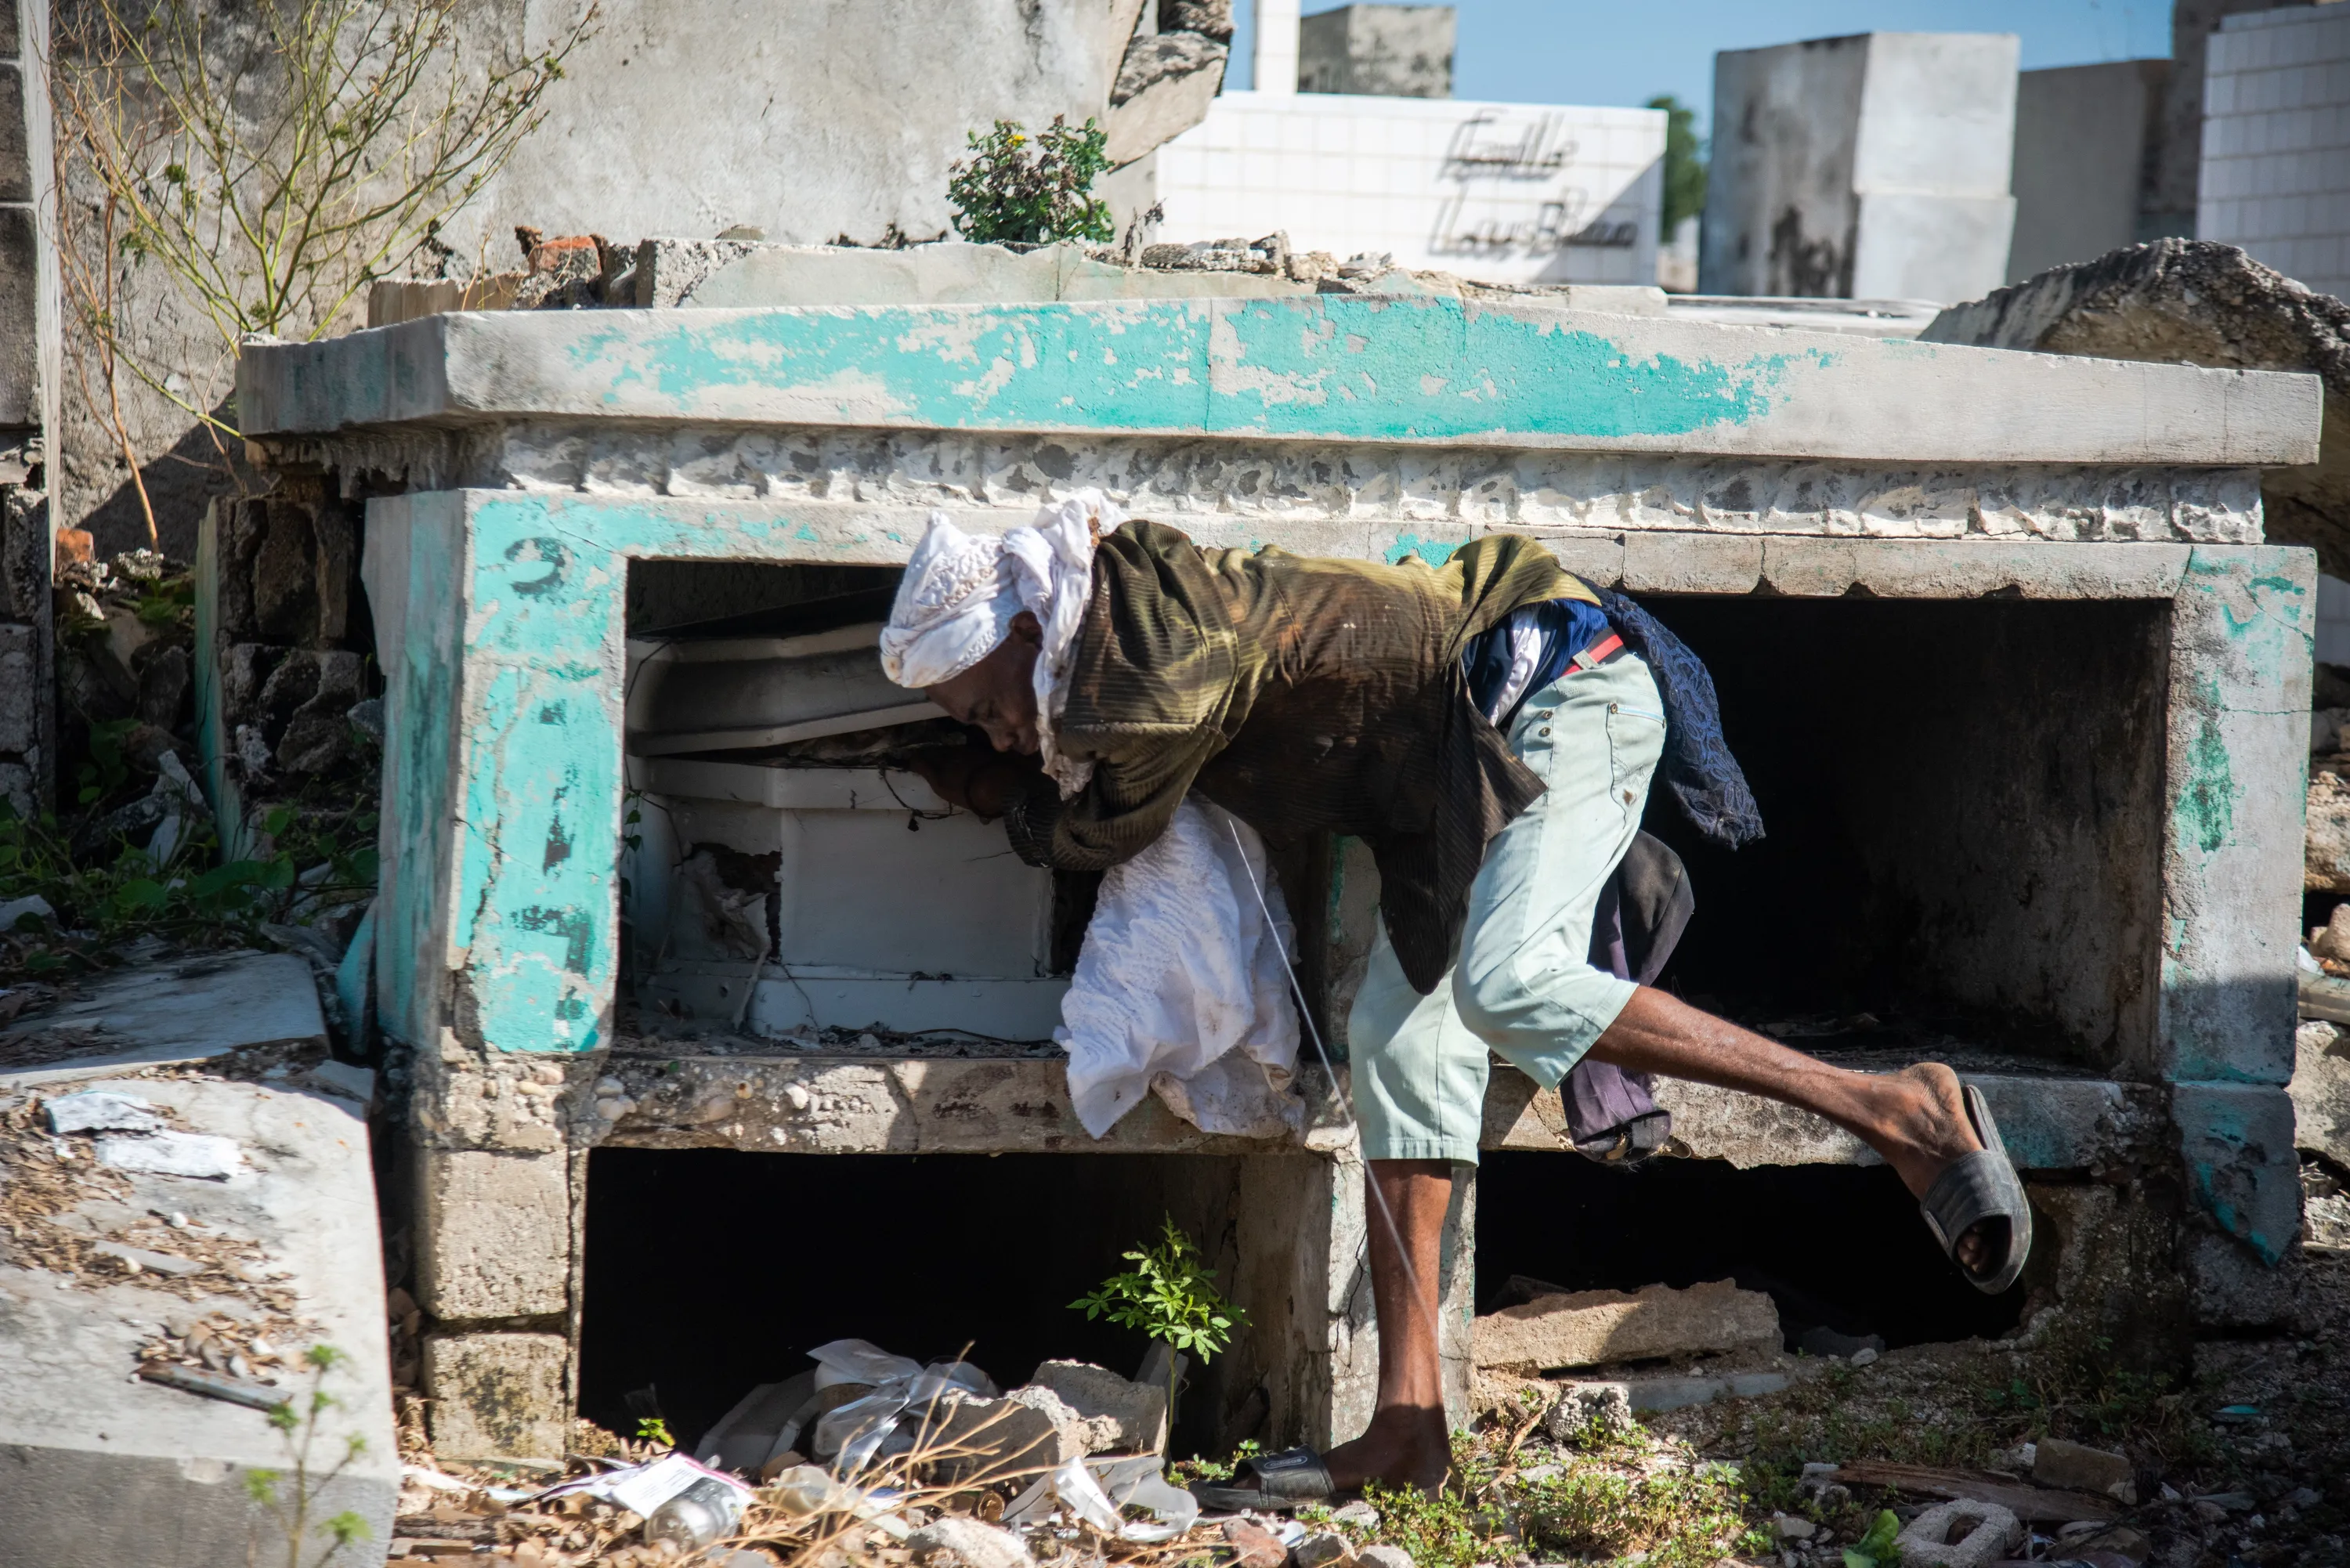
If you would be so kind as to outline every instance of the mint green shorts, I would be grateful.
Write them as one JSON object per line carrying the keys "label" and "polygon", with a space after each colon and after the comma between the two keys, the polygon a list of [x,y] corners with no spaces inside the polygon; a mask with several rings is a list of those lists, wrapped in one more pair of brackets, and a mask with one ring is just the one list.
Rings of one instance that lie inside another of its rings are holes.
{"label": "mint green shorts", "polygon": [[1628,653],[1590,670],[1574,670],[1527,697],[1508,737],[1513,753],[1544,781],[1544,794],[1493,839],[1471,889],[1461,948],[1435,990],[1422,997],[1406,980],[1380,923],[1347,1023],[1353,1101],[1365,1158],[1477,1161],[1491,1051],[1548,1088],[1561,1081],[1627,1003],[1636,986],[1588,963],[1592,923],[1598,894],[1637,833],[1666,732],[1660,699],[1647,665]]}

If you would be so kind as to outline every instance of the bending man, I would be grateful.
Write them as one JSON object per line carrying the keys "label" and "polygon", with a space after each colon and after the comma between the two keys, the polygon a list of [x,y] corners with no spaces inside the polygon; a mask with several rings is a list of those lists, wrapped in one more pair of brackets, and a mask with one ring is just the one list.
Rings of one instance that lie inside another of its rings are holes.
{"label": "bending man", "polygon": [[[1551,1088],[1586,1054],[1631,1072],[1664,1074],[1768,1096],[1817,1113],[1863,1138],[1906,1182],[1959,1267],[1987,1292],[2012,1284],[2030,1247],[2029,1210],[1980,1098],[1939,1064],[1880,1075],[1836,1069],[1589,964],[1594,903],[1637,832],[1670,720],[1655,673],[1618,631],[1685,649],[1620,598],[1614,625],[1600,596],[1532,540],[1495,536],[1465,545],[1440,569],[1200,547],[1171,527],[1134,521],[1095,541],[1081,505],[1001,539],[966,535],[940,518],[913,556],[882,641],[884,668],[990,742],[923,766],[947,800],[1004,822],[1014,849],[1031,864],[1063,869],[1107,869],[1151,843],[1191,789],[1245,821],[1276,846],[1324,831],[1359,836],[1380,869],[1382,925],[1347,1025],[1353,1098],[1372,1188],[1370,1258],[1380,1353],[1378,1404],[1367,1431],[1324,1455],[1292,1449],[1234,1479],[1260,1506],[1287,1506],[1373,1480],[1433,1487],[1449,1466],[1437,1343],[1439,1238],[1456,1165],[1476,1163],[1490,1050]],[[1489,671],[1491,715],[1471,698],[1471,667]]]}

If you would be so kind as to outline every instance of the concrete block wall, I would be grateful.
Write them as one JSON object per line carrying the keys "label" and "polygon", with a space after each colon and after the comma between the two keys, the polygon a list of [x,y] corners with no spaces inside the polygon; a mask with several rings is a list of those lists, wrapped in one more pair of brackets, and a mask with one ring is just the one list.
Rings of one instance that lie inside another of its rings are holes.
{"label": "concrete block wall", "polygon": [[2014,211],[2009,186],[2015,120],[2017,40],[2011,35],[1877,33],[1716,55],[1712,123],[1716,128],[1701,240],[1700,292],[1710,294],[1955,300],[1979,297],[2004,282]]}
{"label": "concrete block wall", "polygon": [[2350,9],[2319,4],[2230,16],[2209,40],[2196,232],[2199,238],[2240,245],[2257,260],[2320,292],[2350,298]]}

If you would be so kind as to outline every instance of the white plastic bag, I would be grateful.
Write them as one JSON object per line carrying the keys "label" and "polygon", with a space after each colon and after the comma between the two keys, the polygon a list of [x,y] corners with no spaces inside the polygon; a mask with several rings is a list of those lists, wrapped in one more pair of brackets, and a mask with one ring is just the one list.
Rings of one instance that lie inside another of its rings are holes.
{"label": "white plastic bag", "polygon": [[1195,796],[1183,801],[1157,841],[1106,874],[1055,1037],[1069,1053],[1068,1082],[1073,1109],[1090,1135],[1099,1137],[1155,1087],[1177,1114],[1210,1133],[1265,1137],[1303,1128],[1304,1104],[1292,1088],[1299,1036],[1285,960],[1293,934],[1259,835],[1220,808]]}

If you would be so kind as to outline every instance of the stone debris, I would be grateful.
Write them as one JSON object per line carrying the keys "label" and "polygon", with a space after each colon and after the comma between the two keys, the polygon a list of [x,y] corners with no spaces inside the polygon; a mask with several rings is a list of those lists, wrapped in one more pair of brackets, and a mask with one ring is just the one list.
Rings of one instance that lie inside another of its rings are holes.
{"label": "stone debris", "polygon": [[1353,1547],[1345,1535],[1325,1531],[1307,1534],[1290,1549],[1289,1559],[1295,1568],[1347,1568],[1355,1557]]}
{"label": "stone debris", "polygon": [[1897,1536],[1900,1563],[1918,1568],[1989,1568],[2025,1538],[2023,1526],[2012,1512],[1995,1504],[1971,1501],[1954,1501],[1923,1511]]}
{"label": "stone debris", "polygon": [[1357,1554],[1357,1561],[1364,1568],[1414,1568],[1414,1560],[1405,1549],[1389,1543],[1378,1543],[1366,1548]]}
{"label": "stone debris", "polygon": [[164,1122],[149,1101],[135,1096],[99,1091],[88,1091],[51,1099],[44,1106],[50,1131],[59,1134],[102,1131],[149,1133],[163,1130]]}
{"label": "stone debris", "polygon": [[1288,1551],[1278,1537],[1249,1519],[1232,1519],[1222,1525],[1222,1533],[1232,1552],[1232,1568],[1284,1568],[1289,1555]]}
{"label": "stone debris", "polygon": [[1168,1420],[1166,1385],[1130,1381],[1095,1365],[1070,1361],[1047,1361],[1039,1366],[1031,1382],[1053,1393],[1084,1420],[1088,1453],[1117,1451],[1161,1451],[1166,1445]]}
{"label": "stone debris", "polygon": [[2133,1465],[2126,1455],[2051,1437],[2036,1443],[2031,1478],[2040,1486],[2102,1492],[2129,1506],[2137,1502]]}
{"label": "stone debris", "polygon": [[970,1517],[948,1515],[909,1533],[905,1544],[914,1562],[928,1568],[1027,1568],[1035,1560],[1024,1540],[1016,1533]]}
{"label": "stone debris", "polygon": [[1632,1293],[1599,1290],[1546,1296],[1477,1318],[1472,1326],[1472,1359],[1478,1367],[1541,1370],[1697,1354],[1777,1348],[1782,1337],[1776,1307],[1767,1294],[1740,1290],[1727,1280],[1679,1290],[1658,1284]]}
{"label": "stone debris", "polygon": [[246,1168],[236,1140],[221,1136],[165,1130],[148,1134],[103,1137],[96,1140],[95,1156],[99,1163],[121,1170],[193,1179],[225,1180],[242,1174]]}

